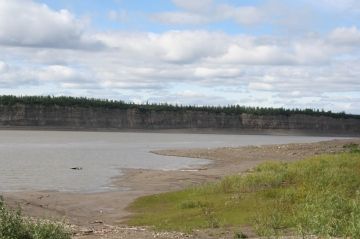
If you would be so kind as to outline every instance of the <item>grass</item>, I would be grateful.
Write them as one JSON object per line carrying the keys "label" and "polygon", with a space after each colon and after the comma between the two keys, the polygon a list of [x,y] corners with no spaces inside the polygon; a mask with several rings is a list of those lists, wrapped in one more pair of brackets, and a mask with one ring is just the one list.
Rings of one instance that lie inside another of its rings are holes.
{"label": "grass", "polygon": [[3,239],[69,239],[71,238],[70,234],[62,225],[58,223],[44,222],[41,221],[33,222],[23,218],[19,209],[15,211],[7,208],[2,199],[0,199],[0,238]]}
{"label": "grass", "polygon": [[304,237],[315,235],[326,238],[331,237],[341,237],[360,238],[360,151],[358,145],[347,145],[345,153],[323,155],[292,163],[268,162],[260,165],[251,173],[244,176],[229,176],[216,183],[208,184],[175,192],[143,197],[135,201],[129,208],[137,214],[127,222],[132,225],[150,225],[159,230],[175,230],[188,232],[200,228],[233,227],[238,228],[244,225],[251,225],[259,236],[298,235]]}

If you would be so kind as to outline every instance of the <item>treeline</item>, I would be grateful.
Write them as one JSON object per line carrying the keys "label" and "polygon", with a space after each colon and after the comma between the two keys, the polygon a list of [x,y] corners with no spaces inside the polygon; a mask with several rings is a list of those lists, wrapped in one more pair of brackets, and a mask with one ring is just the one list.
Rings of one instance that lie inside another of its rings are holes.
{"label": "treeline", "polygon": [[300,114],[316,116],[327,116],[337,118],[355,118],[360,119],[360,115],[347,114],[344,112],[335,113],[330,111],[326,111],[317,109],[289,109],[281,108],[259,107],[250,107],[237,105],[219,106],[203,106],[181,105],[175,105],[164,103],[155,103],[137,104],[129,102],[112,100],[81,97],[77,97],[61,96],[57,97],[51,96],[22,96],[4,95],[0,97],[0,105],[13,105],[17,104],[50,106],[85,107],[98,107],[114,109],[137,109],[140,111],[200,111],[216,113],[235,114],[240,114],[244,113],[258,115],[284,115],[288,116],[294,114]]}

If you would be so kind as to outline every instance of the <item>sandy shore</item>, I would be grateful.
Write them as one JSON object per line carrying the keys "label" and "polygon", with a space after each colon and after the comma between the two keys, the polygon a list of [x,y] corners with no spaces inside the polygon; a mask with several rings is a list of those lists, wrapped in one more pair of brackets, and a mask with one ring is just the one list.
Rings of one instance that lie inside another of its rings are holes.
{"label": "sandy shore", "polygon": [[[126,191],[118,191],[99,193],[68,193],[52,191],[2,193],[7,203],[12,207],[20,206],[25,215],[37,218],[43,218],[66,221],[73,225],[78,234],[77,238],[212,238],[200,232],[190,236],[179,233],[157,233],[145,228],[129,228],[124,223],[130,214],[126,208],[132,201],[138,197],[146,195],[181,189],[191,185],[202,184],[200,183],[216,180],[226,175],[243,173],[260,163],[269,160],[294,161],[318,154],[339,152],[344,150],[343,145],[352,142],[360,144],[360,139],[351,139],[349,140],[337,140],[307,144],[296,144],[242,147],[236,148],[196,149],[185,150],[177,149],[152,152],[157,154],[210,159],[214,163],[192,170],[165,171],[151,170],[127,170],[125,175],[120,178],[113,178],[115,185],[130,188]],[[222,236],[226,238],[226,233]]]}

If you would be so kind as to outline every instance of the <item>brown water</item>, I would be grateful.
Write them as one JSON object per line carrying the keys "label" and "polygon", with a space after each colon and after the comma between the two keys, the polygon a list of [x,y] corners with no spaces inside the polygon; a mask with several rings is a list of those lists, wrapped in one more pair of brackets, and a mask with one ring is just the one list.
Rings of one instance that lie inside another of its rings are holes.
{"label": "brown water", "polygon": [[[175,148],[194,148],[254,145],[309,142],[313,142],[332,139],[327,137],[249,135],[190,134],[150,133],[97,132],[42,131],[0,131],[0,191],[45,190],[84,192],[89,192],[113,190],[110,178],[123,174],[121,169],[131,168],[173,170],[183,168],[188,168],[209,163],[207,160],[160,156],[148,152],[152,150]],[[79,167],[83,170],[72,170],[71,167]]]}

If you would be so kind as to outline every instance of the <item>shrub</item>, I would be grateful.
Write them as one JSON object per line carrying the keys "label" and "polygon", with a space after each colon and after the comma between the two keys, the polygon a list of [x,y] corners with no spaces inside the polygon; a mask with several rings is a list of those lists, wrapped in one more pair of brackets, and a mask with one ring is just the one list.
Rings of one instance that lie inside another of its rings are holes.
{"label": "shrub", "polygon": [[63,225],[59,223],[45,222],[38,221],[36,222],[32,222],[22,217],[20,210],[14,210],[8,209],[0,197],[0,238],[3,239],[70,239],[70,233],[65,229]]}

